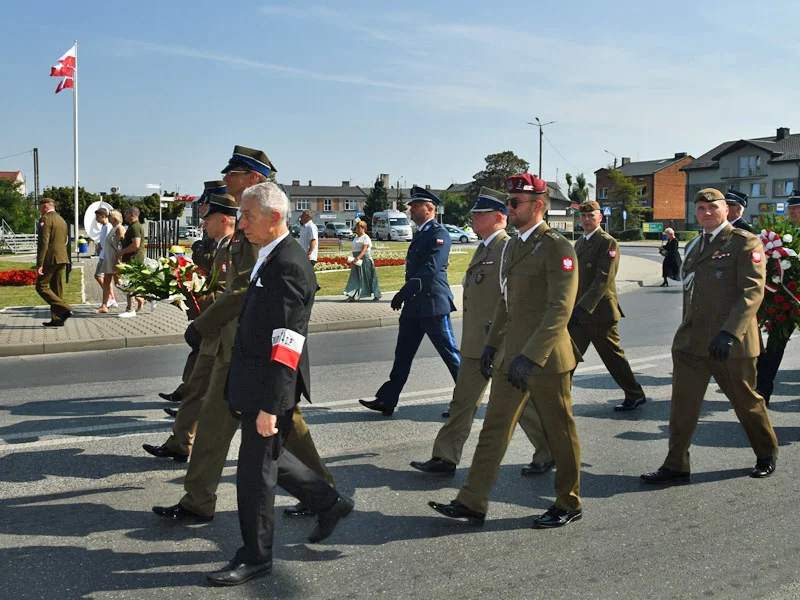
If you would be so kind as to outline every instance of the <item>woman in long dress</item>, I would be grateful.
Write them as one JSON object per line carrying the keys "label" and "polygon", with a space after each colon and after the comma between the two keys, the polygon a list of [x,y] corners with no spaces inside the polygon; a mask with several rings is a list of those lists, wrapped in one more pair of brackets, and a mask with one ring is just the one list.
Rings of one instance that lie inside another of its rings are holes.
{"label": "woman in long dress", "polygon": [[680,274],[681,260],[679,252],[679,244],[672,228],[667,228],[664,232],[667,237],[667,241],[660,249],[660,254],[664,257],[662,265],[662,272],[663,282],[660,287],[668,287],[668,279],[672,279],[678,281],[680,280]]}
{"label": "woman in long dress", "polygon": [[373,300],[378,301],[381,296],[376,269],[371,254],[371,241],[366,232],[366,222],[358,221],[355,226],[356,236],[352,241],[352,256],[347,258],[352,264],[349,278],[343,293],[346,297],[346,301],[353,302],[363,297],[373,295]]}
{"label": "woman in long dress", "polygon": [[103,298],[101,306],[95,313],[108,313],[108,302],[110,297],[112,284],[117,277],[118,270],[117,268],[118,260],[117,255],[119,248],[120,241],[124,235],[124,228],[121,226],[122,216],[119,210],[112,210],[109,216],[109,223],[111,223],[112,227],[103,243],[104,255],[103,262],[100,270],[103,274]]}

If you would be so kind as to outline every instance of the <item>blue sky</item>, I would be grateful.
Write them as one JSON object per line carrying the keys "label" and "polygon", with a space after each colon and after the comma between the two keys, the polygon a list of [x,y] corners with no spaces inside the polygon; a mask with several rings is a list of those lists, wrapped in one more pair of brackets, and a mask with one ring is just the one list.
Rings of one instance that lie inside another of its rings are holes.
{"label": "blue sky", "polygon": [[[82,186],[95,193],[119,185],[125,194],[144,194],[146,182],[197,194],[204,180],[217,178],[235,143],[264,150],[278,169],[278,181],[338,185],[345,179],[368,187],[381,172],[405,186],[429,184],[436,188],[467,181],[483,167],[485,155],[511,149],[538,169],[538,130],[526,121],[558,121],[544,129],[543,172],[546,179],[564,181],[565,172],[590,174],[614,159],[604,151],[638,160],[665,158],[682,151],[698,156],[724,140],[770,135],[781,125],[800,133],[797,68],[800,46],[794,29],[800,18],[800,2],[697,2],[686,4],[639,2],[442,1],[293,3],[289,2],[77,1],[72,3],[10,0],[1,12],[0,51],[6,85],[0,95],[0,157],[39,147],[41,186],[72,184],[72,92],[53,93],[57,83],[48,70],[76,38],[79,42],[80,178]],[[25,155],[0,161],[0,170],[22,170],[32,186],[32,160]]]}

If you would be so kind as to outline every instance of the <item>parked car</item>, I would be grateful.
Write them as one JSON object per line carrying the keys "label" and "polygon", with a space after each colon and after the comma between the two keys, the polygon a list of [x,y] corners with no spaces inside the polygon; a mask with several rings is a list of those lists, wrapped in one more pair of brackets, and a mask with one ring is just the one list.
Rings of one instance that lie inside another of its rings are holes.
{"label": "parked car", "polygon": [[405,213],[393,210],[376,212],[373,216],[372,223],[372,234],[379,242],[381,239],[401,241],[411,241],[413,233],[412,228],[416,226],[409,223],[409,219]]}
{"label": "parked car", "polygon": [[331,238],[348,239],[353,237],[353,233],[350,227],[348,227],[345,223],[339,222],[328,222],[320,233],[321,237]]}
{"label": "parked car", "polygon": [[461,243],[478,242],[478,236],[473,232],[462,229],[453,225],[445,224],[444,226],[448,232],[452,241],[457,241]]}
{"label": "parked car", "polygon": [[289,230],[291,235],[296,238],[299,238],[301,229],[301,224],[296,222],[289,225]]}

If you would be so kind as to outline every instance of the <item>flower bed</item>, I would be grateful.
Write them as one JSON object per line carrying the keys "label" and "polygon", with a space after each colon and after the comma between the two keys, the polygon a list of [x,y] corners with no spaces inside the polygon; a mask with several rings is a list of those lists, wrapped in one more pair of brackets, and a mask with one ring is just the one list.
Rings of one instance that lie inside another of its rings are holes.
{"label": "flower bed", "polygon": [[38,275],[36,271],[30,270],[11,270],[7,271],[0,271],[0,286],[26,286],[35,284]]}
{"label": "flower bed", "polygon": [[[315,271],[319,272],[323,271],[347,269],[351,268],[351,263],[348,262],[347,258],[352,256],[352,254],[320,257],[315,265]],[[395,257],[388,257],[384,255],[372,256],[376,267],[399,266],[405,265],[405,258]]]}
{"label": "flower bed", "polygon": [[758,220],[761,230],[759,237],[764,248],[767,272],[764,298],[758,312],[758,324],[768,331],[779,331],[788,339],[792,332],[800,323],[800,296],[798,289],[800,278],[800,238],[794,225],[787,218],[769,215]]}

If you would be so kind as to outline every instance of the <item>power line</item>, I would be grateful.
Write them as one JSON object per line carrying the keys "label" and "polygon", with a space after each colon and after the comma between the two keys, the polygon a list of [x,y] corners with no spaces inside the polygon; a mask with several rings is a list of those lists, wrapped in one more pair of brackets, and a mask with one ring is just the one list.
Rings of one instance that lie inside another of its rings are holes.
{"label": "power line", "polygon": [[0,160],[2,160],[13,157],[19,156],[24,154],[28,154],[33,152],[33,150],[29,150],[27,151],[26,151],[10,155],[2,157],[0,157]]}
{"label": "power line", "polygon": [[582,172],[582,169],[567,159],[554,145],[544,133],[543,137],[547,140],[549,144],[561,158],[577,170]]}

